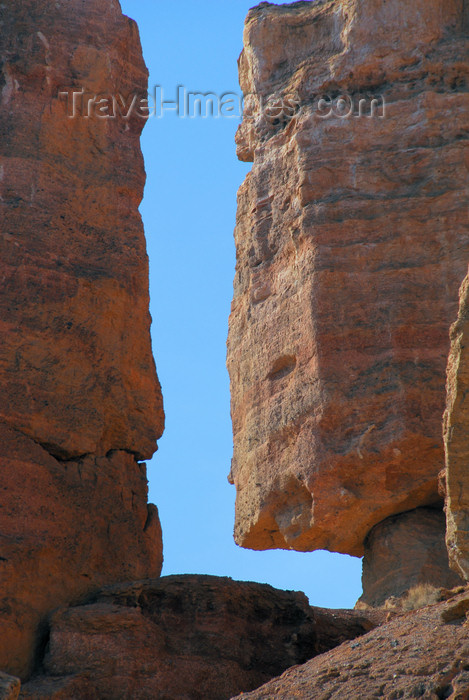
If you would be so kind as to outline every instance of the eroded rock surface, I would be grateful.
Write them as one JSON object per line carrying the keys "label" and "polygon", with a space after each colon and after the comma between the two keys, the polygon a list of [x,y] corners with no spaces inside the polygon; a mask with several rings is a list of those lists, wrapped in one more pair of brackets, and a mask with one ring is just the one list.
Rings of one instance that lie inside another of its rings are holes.
{"label": "eroded rock surface", "polygon": [[60,463],[41,447],[20,433],[0,424],[1,503],[0,516],[0,667],[26,678],[42,650],[47,634],[47,614],[54,608],[79,600],[90,591],[108,582],[145,577],[150,572],[158,577],[162,564],[161,530],[156,506],[147,505],[147,482],[144,464],[137,463],[132,455],[118,450],[105,457],[88,456]]}
{"label": "eroded rock surface", "polygon": [[135,23],[123,16],[116,0],[66,1],[27,0],[0,4],[0,618],[0,669],[26,679],[43,650],[48,612],[60,605],[75,602],[104,584],[126,579],[160,575],[162,559],[161,533],[156,508],[148,505],[145,466],[137,460],[152,456],[163,427],[162,397],[151,352],[147,257],[139,208],[145,177],[139,137],[144,122],[135,115],[128,119],[88,119],[79,111],[70,119],[70,105],[60,92],[84,89],[86,94],[125,95],[146,91],[147,76]]}
{"label": "eroded rock surface", "polygon": [[84,89],[87,96],[141,94],[146,92],[147,76],[135,23],[123,16],[115,0],[61,3],[29,0],[1,6],[0,58],[2,96],[0,106],[1,209],[0,268],[0,377],[1,383],[0,420],[22,432],[62,459],[90,453],[104,455],[110,450],[127,450],[144,459],[152,456],[163,427],[162,401],[150,345],[148,297],[148,263],[138,206],[142,198],[145,176],[139,138],[144,121],[138,117],[109,119],[85,118],[77,97],[77,118],[69,118],[68,98],[58,92]]}
{"label": "eroded rock surface", "polygon": [[460,0],[371,0],[329,0],[277,6],[263,3],[248,14],[240,65],[240,82],[247,99],[244,119],[237,136],[239,157],[254,164],[240,190],[236,232],[237,262],[228,346],[228,366],[231,379],[234,450],[231,478],[237,489],[235,537],[238,544],[255,549],[284,548],[311,550],[322,548],[361,556],[364,539],[373,526],[391,515],[438,502],[437,476],[443,461],[441,430],[449,325],[456,315],[458,289],[469,259],[469,229],[467,215],[467,39],[468,13]]}
{"label": "eroded rock surface", "polygon": [[241,691],[255,688],[287,668],[370,630],[384,619],[382,615],[349,611],[330,611],[310,607],[304,594],[276,590],[267,585],[234,581],[226,578],[188,575],[166,577],[152,581],[143,581],[105,588],[91,604],[57,611],[52,617],[50,640],[44,663],[46,676],[34,679],[23,687],[21,697],[28,700],[71,698],[85,700],[92,698],[172,700],[224,700]]}
{"label": "eroded rock surface", "polygon": [[458,319],[451,329],[451,348],[447,371],[447,405],[444,421],[444,432],[446,456],[446,496],[447,544],[450,562],[456,571],[469,581],[469,395],[469,278],[466,277],[460,289],[460,305]]}
{"label": "eroded rock surface", "polygon": [[419,508],[412,511],[390,517],[374,527],[366,538],[362,580],[363,592],[360,601],[369,605],[378,606],[382,605],[391,597],[400,598],[409,590],[419,585],[425,585],[450,589],[462,584],[462,579],[449,568],[448,555],[445,543],[445,514],[440,510],[428,508]]}
{"label": "eroded rock surface", "polygon": [[247,700],[299,699],[308,700],[356,700],[360,698],[385,698],[391,700],[402,698],[447,698],[451,700],[466,700],[469,696],[469,590],[449,600],[394,619],[357,640],[345,643],[326,654],[320,656],[303,665],[288,670],[280,677],[251,693],[243,693],[237,697]]}

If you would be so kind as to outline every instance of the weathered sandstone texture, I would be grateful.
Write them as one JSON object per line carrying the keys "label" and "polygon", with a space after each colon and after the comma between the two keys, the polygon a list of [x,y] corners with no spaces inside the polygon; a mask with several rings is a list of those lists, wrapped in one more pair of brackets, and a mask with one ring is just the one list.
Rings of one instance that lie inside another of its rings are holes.
{"label": "weathered sandstone texture", "polygon": [[359,601],[374,606],[383,605],[388,598],[402,596],[411,589],[420,584],[424,584],[451,589],[463,583],[462,579],[449,568],[447,550],[445,544],[445,517],[441,510],[429,508],[419,508],[409,512],[392,516],[374,527],[365,540],[365,552],[363,562],[363,594]]}
{"label": "weathered sandstone texture", "polygon": [[330,611],[310,607],[304,594],[276,590],[267,585],[234,581],[226,578],[189,575],[165,577],[159,580],[135,582],[106,588],[89,604],[59,610],[52,615],[50,639],[44,663],[44,675],[33,679],[22,688],[21,698],[29,700],[89,699],[136,700],[226,700],[241,691],[256,688],[292,665],[300,663],[341,643],[367,632],[384,619],[381,613],[368,614],[349,611]]}
{"label": "weathered sandstone texture", "polygon": [[132,455],[122,451],[113,452],[107,457],[87,456],[61,463],[36,443],[19,432],[0,424],[1,505],[0,514],[0,668],[24,677],[30,672],[47,636],[47,613],[58,606],[79,600],[82,596],[106,583],[160,574],[162,560],[161,532],[156,506],[147,505],[147,484],[144,464],[137,463]]}
{"label": "weathered sandstone texture", "polygon": [[380,698],[391,700],[409,698],[469,700],[469,588],[447,602],[436,604],[394,619],[357,640],[345,643],[328,653],[317,657],[305,664],[288,670],[279,678],[272,681],[254,692],[242,694],[238,697],[247,700],[293,700],[350,700]]}
{"label": "weathered sandstone texture", "polygon": [[162,428],[162,402],[150,346],[148,298],[148,266],[143,229],[138,209],[142,196],[145,177],[139,140],[143,119],[88,119],[80,116],[68,118],[67,97],[59,97],[59,91],[84,88],[87,94],[123,95],[146,92],[147,76],[135,23],[122,15],[116,0],[79,0],[57,3],[45,0],[4,3],[1,10],[0,53],[1,68],[0,139],[1,174],[0,305],[0,377],[1,381],[0,420],[44,446],[51,454],[65,459],[89,453],[100,455],[121,448],[143,459],[151,457]]}
{"label": "weathered sandstone texture", "polygon": [[[248,14],[240,63],[240,82],[247,99],[244,119],[237,136],[239,157],[254,164],[240,190],[236,232],[237,262],[228,345],[228,366],[231,379],[234,450],[231,478],[237,489],[235,537],[239,544],[253,549],[288,548],[307,551],[322,548],[361,556],[364,539],[373,526],[393,514],[438,503],[437,476],[444,460],[441,433],[449,325],[456,316],[458,289],[469,259],[467,114],[468,108],[467,71],[469,11],[462,0],[328,0],[279,6],[263,3]],[[371,117],[371,99],[378,100]]]}
{"label": "weathered sandstone texture", "polygon": [[446,537],[450,563],[465,579],[469,581],[469,395],[469,278],[466,277],[460,289],[460,303],[458,319],[451,329],[451,351],[449,356],[447,372],[447,405],[444,420],[444,431],[446,458],[446,508],[447,528]]}
{"label": "weathered sandstone texture", "polygon": [[151,351],[147,258],[139,208],[145,177],[138,137],[144,122],[137,117],[105,120],[67,117],[67,100],[58,92],[84,89],[86,93],[125,94],[146,91],[147,73],[135,24],[123,15],[116,0],[20,1],[0,5],[0,627],[0,669],[27,678],[41,652],[46,633],[46,615],[54,608],[74,601],[107,583],[159,575],[162,559],[161,533],[156,508],[148,505],[145,466],[138,460],[151,457],[163,428],[162,398]]}

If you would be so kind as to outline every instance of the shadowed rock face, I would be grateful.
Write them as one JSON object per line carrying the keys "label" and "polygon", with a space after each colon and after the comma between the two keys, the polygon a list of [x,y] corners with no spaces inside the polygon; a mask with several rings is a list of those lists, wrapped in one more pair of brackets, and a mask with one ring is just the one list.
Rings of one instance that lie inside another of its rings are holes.
{"label": "shadowed rock face", "polygon": [[274,589],[267,585],[233,581],[227,578],[189,575],[164,577],[156,581],[140,581],[106,588],[89,604],[60,610],[52,615],[50,641],[44,663],[44,674],[23,685],[21,697],[27,700],[70,698],[85,700],[92,698],[172,700],[224,700],[241,691],[257,687],[289,666],[299,663],[370,630],[384,618],[382,614],[337,610],[332,611],[310,607],[304,594]]}
{"label": "shadowed rock face", "polygon": [[1,504],[0,519],[0,667],[25,678],[41,654],[47,634],[47,614],[58,606],[78,601],[82,596],[106,583],[160,573],[162,562],[161,530],[156,506],[147,505],[147,485],[145,465],[137,463],[132,455],[119,450],[105,457],[88,456],[60,463],[38,445],[20,433],[0,425]]}
{"label": "shadowed rock face", "polygon": [[[236,233],[237,263],[228,344],[228,366],[231,380],[234,453],[230,478],[237,488],[235,540],[252,549],[289,548],[307,551],[322,548],[361,556],[364,539],[373,526],[393,514],[440,502],[436,480],[443,461],[441,418],[444,407],[444,373],[449,346],[448,328],[457,311],[457,292],[469,259],[469,230],[467,216],[467,53],[465,5],[456,0],[393,0],[329,0],[278,6],[263,3],[248,14],[240,65],[240,82],[247,99],[244,119],[237,136],[239,157],[254,164],[239,192]],[[331,108],[318,100],[322,94],[336,100]],[[349,117],[340,116],[339,95],[345,95],[342,105]],[[372,99],[376,99],[374,116],[370,116]]]}
{"label": "shadowed rock face", "polygon": [[450,563],[455,570],[469,581],[469,278],[466,277],[460,289],[460,303],[458,319],[451,329],[451,351],[449,357],[447,373],[447,406],[444,419],[444,432],[446,456],[446,507],[447,529],[446,537]]}
{"label": "shadowed rock face", "polygon": [[137,460],[151,457],[163,428],[162,398],[151,351],[147,257],[139,209],[145,177],[139,142],[143,121],[135,116],[129,119],[69,118],[67,100],[58,92],[84,89],[86,93],[127,94],[146,91],[147,76],[135,23],[123,16],[116,0],[25,1],[2,3],[0,10],[0,625],[0,668],[24,678],[31,672],[44,640],[48,611],[76,600],[98,587],[125,578],[159,576],[162,560],[161,534],[156,507],[147,505],[146,467]]}
{"label": "shadowed rock face", "polygon": [[283,675],[251,693],[239,695],[239,700],[304,700],[319,699],[356,700],[360,698],[447,698],[453,700],[464,700],[468,697],[469,681],[469,617],[469,588],[447,601],[432,605],[395,619],[355,641],[345,643],[335,649],[304,664],[287,670]]}
{"label": "shadowed rock face", "polygon": [[388,598],[393,597],[399,598],[410,589],[421,584],[450,589],[463,583],[462,579],[449,568],[447,550],[445,546],[445,522],[444,513],[440,510],[428,508],[419,508],[409,512],[390,517],[373,528],[365,540],[365,553],[363,563],[363,594],[359,600],[371,606],[383,605]]}

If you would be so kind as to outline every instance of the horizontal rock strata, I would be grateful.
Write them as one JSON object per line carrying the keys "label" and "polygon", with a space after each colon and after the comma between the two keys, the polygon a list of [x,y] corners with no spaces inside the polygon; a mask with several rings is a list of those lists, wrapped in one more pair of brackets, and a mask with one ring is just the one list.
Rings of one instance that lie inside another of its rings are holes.
{"label": "horizontal rock strata", "polygon": [[382,620],[382,616],[349,611],[329,611],[310,607],[304,594],[276,590],[267,585],[234,581],[226,578],[188,575],[165,577],[159,580],[143,581],[106,588],[90,604],[59,610],[52,615],[50,638],[44,661],[44,674],[23,686],[21,697],[25,700],[55,700],[72,697],[76,700],[87,700],[92,697],[119,699],[186,700],[226,700],[234,694],[257,687],[283,670],[368,631]]}
{"label": "horizontal rock strata", "polygon": [[282,548],[306,551],[322,548],[361,556],[365,537],[374,525],[394,514],[439,502],[437,476],[443,461],[441,418],[445,401],[444,374],[448,349],[448,327],[456,314],[458,289],[469,259],[469,230],[467,214],[467,113],[468,109],[467,16],[458,0],[371,0],[328,0],[279,6],[263,3],[248,14],[240,63],[240,81],[246,100],[244,119],[237,136],[239,158],[254,164],[239,192],[236,238],[237,262],[228,345],[228,364],[231,380],[234,453],[230,479],[237,487],[235,538],[240,545],[255,549]]}
{"label": "horizontal rock strata", "polygon": [[458,318],[451,330],[451,350],[448,363],[447,376],[447,406],[445,414],[444,427],[446,458],[446,496],[447,544],[450,562],[454,569],[469,581],[469,395],[469,278],[466,277],[460,291],[460,305]]}
{"label": "horizontal rock strata", "polygon": [[145,178],[139,137],[144,122],[137,117],[109,119],[87,118],[78,100],[74,119],[71,114],[71,91],[122,96],[146,91],[147,76],[135,23],[123,16],[116,0],[25,1],[2,4],[0,11],[0,637],[0,669],[26,679],[42,654],[47,632],[46,617],[53,608],[79,600],[102,585],[133,577],[159,576],[162,560],[161,534],[156,507],[147,505],[146,467],[138,460],[151,457],[163,428],[162,399],[151,350],[147,258],[139,209]]}

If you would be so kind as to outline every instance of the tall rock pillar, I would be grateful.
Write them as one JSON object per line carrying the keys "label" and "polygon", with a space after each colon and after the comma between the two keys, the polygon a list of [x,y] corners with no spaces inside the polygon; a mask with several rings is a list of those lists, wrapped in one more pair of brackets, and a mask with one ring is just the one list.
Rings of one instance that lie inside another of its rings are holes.
{"label": "tall rock pillar", "polygon": [[145,179],[139,136],[145,120],[134,113],[116,116],[96,111],[94,97],[127,102],[129,95],[145,95],[148,80],[135,23],[122,14],[117,0],[66,0],[24,0],[0,6],[0,593],[0,669],[26,678],[45,639],[45,617],[52,608],[74,601],[105,583],[159,575],[162,559],[161,533],[156,507],[147,505],[147,485],[144,459],[151,457],[163,428],[162,399],[151,350],[147,258],[142,224],[138,210]]}
{"label": "tall rock pillar", "polygon": [[449,325],[456,314],[459,285],[469,260],[469,229],[467,215],[467,76],[467,7],[461,0],[325,0],[280,6],[263,3],[248,13],[239,67],[247,108],[237,138],[239,158],[254,164],[239,192],[236,232],[237,263],[228,344],[228,366],[231,379],[234,452],[230,478],[237,488],[235,541],[252,549],[284,548],[305,551],[324,549],[361,556],[365,537],[374,526],[393,515],[422,507],[442,505],[436,481],[444,459],[441,432]]}

